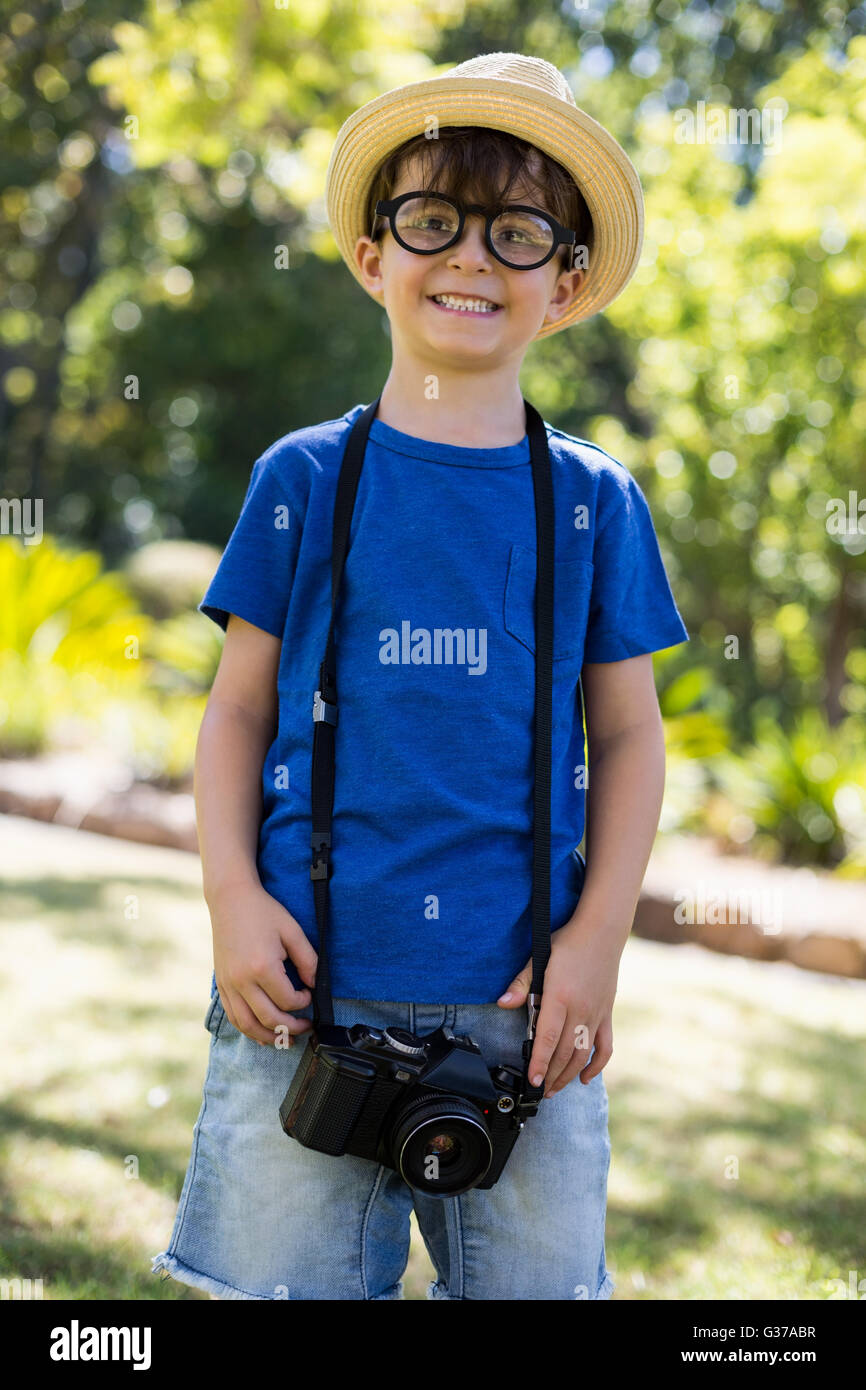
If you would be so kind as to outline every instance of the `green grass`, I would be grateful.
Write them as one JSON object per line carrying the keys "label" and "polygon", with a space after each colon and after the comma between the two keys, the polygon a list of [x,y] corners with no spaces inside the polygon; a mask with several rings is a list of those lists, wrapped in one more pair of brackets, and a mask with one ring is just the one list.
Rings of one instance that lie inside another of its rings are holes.
{"label": "green grass", "polygon": [[[0,998],[4,1035],[0,1049],[0,1276],[42,1279],[45,1299],[207,1299],[201,1292],[150,1273],[150,1257],[168,1243],[198,1107],[210,1040],[202,1025],[210,972],[210,934],[197,857],[15,818],[2,818],[4,892],[0,901]],[[829,1298],[837,1285],[866,1277],[866,1201],[862,1181],[866,1151],[866,1075],[862,1063],[866,1013],[866,983],[814,975],[785,964],[765,964],[632,938],[624,953],[614,1019],[616,1051],[606,1069],[612,1149],[607,1226],[607,1259],[619,1299]],[[406,1296],[423,1300],[432,1269],[414,1223]]]}

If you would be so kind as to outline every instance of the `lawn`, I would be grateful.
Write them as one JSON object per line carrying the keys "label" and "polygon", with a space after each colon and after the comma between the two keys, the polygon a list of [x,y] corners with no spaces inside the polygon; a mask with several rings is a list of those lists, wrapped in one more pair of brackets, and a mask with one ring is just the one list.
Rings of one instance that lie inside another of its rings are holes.
{"label": "lawn", "polygon": [[[209,1041],[203,1022],[210,981],[210,931],[196,856],[13,817],[1,818],[0,981],[2,1088],[0,1226],[0,1277],[42,1279],[45,1299],[206,1299],[206,1295],[150,1273],[150,1257],[168,1242],[199,1103]],[[866,1278],[866,1070],[863,1065],[866,983],[632,938],[623,957],[614,1021],[616,1050],[606,1069],[612,1149],[607,1230],[607,1262],[616,1284],[614,1299],[826,1299]],[[406,1297],[423,1300],[431,1266],[414,1225]]]}

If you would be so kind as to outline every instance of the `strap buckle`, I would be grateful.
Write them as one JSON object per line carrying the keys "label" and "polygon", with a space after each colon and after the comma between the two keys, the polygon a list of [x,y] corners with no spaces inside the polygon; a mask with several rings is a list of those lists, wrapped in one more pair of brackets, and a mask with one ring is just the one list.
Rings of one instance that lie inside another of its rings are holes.
{"label": "strap buckle", "polygon": [[317,689],[314,694],[313,711],[313,722],[326,721],[335,727],[338,720],[338,708],[336,704],[327,702],[322,698],[321,690]]}
{"label": "strap buckle", "polygon": [[527,1031],[525,1037],[525,1042],[533,1043],[535,1036],[538,1017],[540,1012],[541,998],[540,994],[529,993],[528,998],[528,1020]]}
{"label": "strap buckle", "polygon": [[330,833],[313,831],[311,838],[311,844],[313,851],[313,860],[310,870],[310,876],[312,880],[325,879],[329,878],[331,873],[330,853],[331,843]]}
{"label": "strap buckle", "polygon": [[[527,1032],[522,1045],[521,1051],[524,1063],[524,1082],[529,1103],[534,1105],[536,1100],[543,1096],[544,1083],[539,1088],[533,1087],[529,1074],[529,1067],[534,1047],[534,1042],[537,1022],[540,1011],[541,995],[530,993],[527,1000],[528,1010],[528,1023]],[[529,1113],[536,1113],[534,1108]]]}

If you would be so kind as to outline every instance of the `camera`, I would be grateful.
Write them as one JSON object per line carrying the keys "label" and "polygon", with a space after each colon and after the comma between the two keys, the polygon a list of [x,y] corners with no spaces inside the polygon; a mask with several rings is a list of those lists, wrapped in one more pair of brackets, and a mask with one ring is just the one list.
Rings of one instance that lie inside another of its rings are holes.
{"label": "camera", "polygon": [[473,1188],[490,1189],[499,1177],[527,1118],[537,1113],[541,1087],[530,1094],[523,1071],[510,1065],[488,1067],[474,1038],[456,1034],[445,1026],[421,1037],[399,1027],[375,1028],[359,1022],[349,1027],[323,1023],[313,1029],[278,1114],[285,1133],[307,1147],[333,1156],[350,1155],[371,1160],[397,1171],[409,1186],[434,1197],[452,1197]]}

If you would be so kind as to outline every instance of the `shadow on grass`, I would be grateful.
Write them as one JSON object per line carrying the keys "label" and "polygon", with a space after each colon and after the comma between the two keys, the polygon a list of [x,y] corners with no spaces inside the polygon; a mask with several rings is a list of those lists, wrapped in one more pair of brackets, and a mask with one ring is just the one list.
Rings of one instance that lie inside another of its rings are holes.
{"label": "shadow on grass", "polygon": [[[654,1072],[651,1084],[628,1077],[611,1090],[610,1132],[613,1153],[658,1195],[628,1208],[609,1202],[607,1228],[610,1246],[648,1273],[670,1272],[680,1257],[710,1250],[735,1214],[762,1228],[794,1233],[799,1244],[825,1256],[842,1269],[863,1267],[866,1256],[866,1196],[850,1156],[827,1145],[827,1131],[841,1127],[866,1137],[864,1093],[866,1087],[860,1043],[829,1032],[770,1020],[758,1009],[739,1006],[738,1038],[748,1037],[750,1020],[775,1033],[772,1045],[764,1041],[740,1063],[741,1083],[737,1091],[719,1089],[718,1103],[695,1102],[677,1088],[677,1079]],[[761,1073],[769,1069],[802,1076],[803,1101],[761,1093]],[[737,1159],[738,1178],[726,1178],[724,1166]],[[629,1010],[629,1027],[638,1016],[650,1010]],[[708,1157],[717,1136],[719,1154]]]}
{"label": "shadow on grass", "polygon": [[[665,997],[624,1007],[627,1071],[610,1090],[611,1152],[637,1195],[629,1203],[610,1197],[606,1222],[609,1251],[664,1286],[669,1297],[693,1297],[688,1270],[697,1255],[712,1260],[730,1223],[755,1231],[755,1250],[743,1259],[773,1261],[775,1233],[793,1237],[790,1251],[778,1245],[779,1260],[793,1259],[800,1272],[787,1287],[785,1297],[812,1264],[841,1270],[866,1268],[866,1194],[855,1170],[865,1137],[866,1091],[861,1040],[800,1023],[717,987],[709,955],[706,976],[699,977],[697,1006],[688,1017],[667,1019]],[[100,1070],[87,1058],[48,1043],[37,1083],[0,1105],[0,1141],[15,1153],[19,1183],[30,1182],[26,1167],[34,1153],[32,1187],[63,1203],[64,1174],[76,1149],[93,1150],[115,1167],[136,1154],[142,1185],[173,1203],[179,1198],[200,1103],[206,1053],[203,1023],[210,995],[211,965],[202,963],[201,989],[190,1010],[161,1002],[157,978],[174,963],[190,904],[205,917],[200,884],[108,872],[71,883],[49,875],[9,882],[4,892],[0,920],[34,919],[45,925],[62,951],[80,960],[82,946],[94,948],[93,992],[70,1008],[69,1020],[83,1039],[103,1033],[115,1041],[111,1073],[123,1073],[113,1101],[100,1100]],[[0,1242],[3,1266],[13,1276],[43,1277],[56,1285],[48,1297],[202,1300],[201,1292],[152,1274],[133,1233],[118,1242],[111,1229],[110,1206],[83,1215],[79,1196],[72,1227],[34,1216],[8,1176],[0,1190]],[[127,1001],[98,984],[105,960],[106,951],[139,981],[154,981],[143,1001]],[[641,1071],[639,1041],[673,1027],[677,1059]],[[702,1044],[718,1060],[720,1036],[730,1038],[731,1077],[702,1064]],[[730,1297],[740,1297],[750,1269],[729,1253],[717,1259],[730,1267]],[[146,920],[123,918],[128,894],[153,903]],[[171,1105],[154,1109],[140,1099],[157,1084],[171,1091]],[[7,1097],[19,1085],[10,1050],[4,1075]],[[76,1118],[65,1097],[87,1100],[87,1120]],[[201,1050],[191,1056],[189,1025],[201,1027]],[[725,1166],[735,1156],[740,1176],[728,1179]],[[186,969],[194,975],[196,957],[186,957]],[[94,1036],[94,1057],[106,1051]],[[40,1144],[49,1151],[43,1167]],[[44,1196],[32,1209],[45,1210]]]}
{"label": "shadow on grass", "polygon": [[[150,1271],[150,1254],[137,1249],[132,1241],[128,1252],[111,1240],[97,1235],[92,1225],[58,1228],[37,1218],[22,1221],[17,1214],[18,1195],[7,1182],[0,1182],[0,1268],[4,1277],[42,1278],[48,1299],[101,1300],[152,1300],[179,1299],[207,1300],[207,1295]],[[134,1125],[124,1132],[108,1125],[56,1121],[32,1115],[23,1105],[0,1104],[0,1145],[5,1150],[10,1140],[24,1139],[33,1143],[46,1142],[67,1150],[92,1150],[121,1167],[132,1152],[138,1160],[141,1180],[176,1201],[186,1168],[173,1148],[145,1143]]]}
{"label": "shadow on grass", "polygon": [[[151,1185],[167,1191],[172,1195],[178,1195],[187,1164],[178,1165],[176,1154],[158,1145],[150,1145],[139,1137],[139,1127],[130,1123],[127,1129],[119,1129],[116,1125],[63,1122],[33,1115],[22,1106],[11,1103],[0,1104],[0,1142],[11,1136],[22,1136],[35,1141],[48,1141],[69,1149],[92,1150],[121,1164],[132,1153],[138,1159],[141,1178]],[[190,1120],[190,1135],[198,1110],[198,1104]]]}
{"label": "shadow on grass", "polygon": [[133,894],[140,902],[148,897],[158,898],[161,904],[181,899],[193,904],[204,914],[201,886],[155,876],[144,879],[132,876],[106,874],[90,879],[67,881],[46,876],[16,881],[6,876],[0,907],[0,921],[14,922],[24,918],[37,918],[55,933],[59,943],[85,942],[89,945],[120,952],[133,948],[139,961],[155,965],[170,957],[174,949],[169,932],[164,937],[139,931],[132,937],[131,926],[141,927],[141,919],[124,918],[124,900]]}
{"label": "shadow on grass", "polygon": [[83,1231],[78,1239],[73,1234],[36,1228],[21,1222],[10,1223],[3,1219],[2,1264],[3,1277],[43,1279],[44,1295],[47,1299],[99,1301],[118,1300],[173,1300],[208,1301],[208,1295],[149,1271],[149,1259],[141,1259],[141,1268],[137,1268],[134,1254],[128,1257],[104,1242],[95,1242],[90,1231]]}

